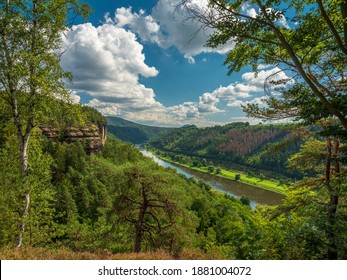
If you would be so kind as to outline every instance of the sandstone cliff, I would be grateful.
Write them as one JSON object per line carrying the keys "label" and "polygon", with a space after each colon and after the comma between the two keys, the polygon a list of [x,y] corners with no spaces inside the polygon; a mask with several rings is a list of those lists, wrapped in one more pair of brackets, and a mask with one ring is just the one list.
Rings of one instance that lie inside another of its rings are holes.
{"label": "sandstone cliff", "polygon": [[81,127],[71,127],[61,131],[59,129],[52,127],[47,127],[43,126],[39,127],[43,134],[49,139],[55,142],[58,141],[64,141],[70,143],[81,141],[85,141],[88,154],[89,153],[99,153],[102,149],[102,148],[106,141],[107,137],[107,130],[105,125],[98,125],[100,126],[94,125],[90,125]]}

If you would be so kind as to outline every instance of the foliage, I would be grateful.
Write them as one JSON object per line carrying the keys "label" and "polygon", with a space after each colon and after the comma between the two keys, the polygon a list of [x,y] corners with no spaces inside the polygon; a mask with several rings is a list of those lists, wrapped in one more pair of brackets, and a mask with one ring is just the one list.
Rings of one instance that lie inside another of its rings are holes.
{"label": "foliage", "polygon": [[23,237],[23,242],[33,246],[49,244],[57,235],[56,225],[53,218],[55,213],[54,202],[54,191],[50,182],[51,178],[50,166],[52,162],[52,158],[46,153],[42,152],[42,142],[38,140],[30,142],[30,174],[26,177],[22,177],[20,165],[18,161],[18,155],[12,151],[16,151],[16,138],[9,137],[0,152],[0,190],[1,194],[0,198],[1,228],[0,232],[1,240],[0,246],[11,246],[15,245],[16,240],[15,236],[18,236],[19,230],[18,226],[21,220],[21,213],[23,206],[23,193],[30,192],[31,196],[31,205],[26,218],[26,227],[29,233]]}
{"label": "foliage", "polygon": [[170,130],[170,128],[161,127],[157,127],[142,125],[135,123],[116,117],[107,117],[108,128],[108,132],[114,135],[119,139],[123,141],[128,142],[135,144],[141,144],[146,142],[152,140],[162,134]]}
{"label": "foliage", "polygon": [[[319,121],[322,128],[319,137],[309,138],[298,153],[299,144],[283,126],[250,126],[245,122],[200,129],[195,126],[187,126],[169,131],[151,144],[171,153],[175,160],[222,175],[227,172],[221,168],[215,169],[212,160],[221,159],[255,166],[266,163],[272,168],[291,156],[289,165],[294,166],[307,177],[293,185],[283,204],[276,207],[258,207],[253,212],[246,197],[239,199],[217,192],[204,182],[178,175],[174,170],[161,168],[130,145],[108,140],[101,155],[88,155],[83,143],[52,143],[35,132],[35,126],[44,123],[70,126],[84,121],[105,125],[105,119],[93,109],[83,108],[56,100],[57,94],[65,100],[68,94],[63,85],[63,78],[68,76],[59,65],[59,58],[53,50],[59,49],[60,33],[68,26],[67,17],[73,12],[86,12],[85,6],[76,1],[1,1],[0,32],[0,110],[0,249],[7,251],[23,244],[32,248],[68,248],[60,256],[77,258],[71,251],[91,251],[80,258],[90,258],[94,252],[144,252],[165,250],[164,256],[179,258],[186,254],[215,256],[219,258],[242,259],[346,259],[347,245],[346,234],[346,213],[347,176],[340,151],[345,150],[346,122],[345,74],[347,49],[345,45],[347,6],[344,1],[210,1],[208,8],[212,13],[200,13],[191,5],[185,6],[207,26],[212,26],[216,31],[209,42],[209,46],[216,47],[233,39],[235,46],[226,59],[230,72],[249,64],[257,71],[258,62],[285,66],[299,77],[298,83],[289,88],[277,87],[289,81],[272,82],[268,78],[267,89],[273,93],[282,93],[280,98],[269,97],[267,104],[270,108],[248,107],[253,113],[267,117],[290,116],[300,119],[309,124]],[[149,130],[132,126],[133,132],[141,132],[148,139],[161,133],[162,129]],[[295,143],[285,151],[285,156],[273,156],[273,151],[280,150],[288,143]],[[250,17],[243,8],[259,7],[256,17]],[[245,174],[229,172],[232,177],[241,180],[251,180]],[[291,17],[296,23],[284,23],[285,16]],[[285,179],[278,185],[289,185]],[[59,110],[51,110],[58,103]],[[76,109],[76,118],[70,109]],[[265,181],[266,176],[261,174],[260,179]]]}
{"label": "foliage", "polygon": [[171,130],[150,142],[150,145],[167,153],[176,153],[173,161],[184,163],[196,167],[207,166],[206,159],[212,160],[218,163],[223,161],[223,166],[231,165],[235,163],[252,167],[255,169],[265,169],[286,175],[300,177],[299,173],[295,171],[288,171],[286,167],[288,157],[298,152],[302,141],[291,130],[295,127],[291,125],[259,125],[251,126],[247,123],[233,123],[223,126],[218,126],[202,128],[198,128],[194,126],[186,126]]}
{"label": "foliage", "polygon": [[[31,158],[31,167],[40,173],[31,173],[38,187],[32,190],[32,206],[27,224],[33,234],[23,234],[23,244],[35,247],[61,248],[98,255],[99,250],[106,250],[111,253],[128,253],[134,251],[137,229],[142,228],[141,252],[164,250],[170,253],[165,257],[184,258],[188,251],[191,258],[200,258],[205,254],[214,258],[249,259],[318,259],[325,258],[326,240],[323,230],[325,226],[316,214],[316,219],[309,218],[316,211],[324,212],[324,207],[302,208],[289,216],[281,213],[274,217],[275,212],[261,207],[253,213],[246,198],[238,199],[218,193],[205,183],[176,174],[174,170],[160,167],[129,145],[116,141],[108,141],[101,155],[87,155],[82,143],[69,144],[65,143],[53,143],[47,140],[38,140],[37,144],[31,145],[30,151],[36,155]],[[9,153],[16,144],[12,135],[1,150],[1,232],[1,248],[11,248],[15,246],[13,235],[18,229],[13,222],[19,218],[21,187],[20,166],[14,153]],[[344,210],[339,215],[339,228],[336,235],[340,247],[339,255],[342,259],[345,246],[344,227]],[[142,227],[138,227],[140,209],[146,200],[148,204],[142,222]],[[62,258],[77,258],[67,253],[61,253]],[[301,200],[306,203],[314,197],[312,191],[306,199]],[[49,249],[46,254],[47,258],[53,254]],[[82,253],[79,258],[87,258],[86,253]],[[126,259],[131,255],[118,255]]]}
{"label": "foliage", "polygon": [[[191,19],[198,21],[203,24],[202,28],[207,27],[213,28],[214,32],[208,41],[208,46],[215,48],[233,42],[233,49],[228,53],[225,63],[228,67],[230,74],[241,69],[246,66],[251,66],[258,74],[258,64],[279,66],[290,75],[295,77],[296,81],[309,91],[300,91],[308,102],[311,98],[314,102],[305,108],[313,106],[324,107],[323,114],[327,112],[338,119],[341,126],[347,129],[347,123],[345,95],[346,81],[344,77],[347,64],[347,30],[345,22],[347,15],[347,4],[343,1],[310,1],[302,0],[298,1],[274,0],[266,1],[258,0],[254,1],[238,0],[231,1],[225,0],[208,0],[209,5],[200,5],[189,0],[182,0],[176,10],[183,9]],[[283,85],[291,86],[290,79],[275,81],[271,76],[267,78],[265,86],[268,92],[278,97],[283,89]],[[296,116],[297,107],[287,107],[284,113],[288,116]]]}
{"label": "foliage", "polygon": [[[16,1],[1,1],[0,20],[0,103],[7,115],[13,121],[17,137],[18,155],[21,165],[21,175],[26,185],[30,176],[29,159],[28,149],[31,135],[35,126],[49,118],[48,112],[54,111],[55,99],[69,100],[69,94],[64,85],[64,79],[70,78],[69,73],[64,72],[59,64],[60,58],[58,51],[60,47],[61,33],[67,28],[69,16],[79,14],[84,15],[88,14],[88,8],[85,4],[81,4],[76,0],[40,1],[36,0]],[[31,191],[28,186],[25,190],[25,203],[21,212],[22,219],[18,236],[18,248],[22,245],[26,222],[29,216]]]}

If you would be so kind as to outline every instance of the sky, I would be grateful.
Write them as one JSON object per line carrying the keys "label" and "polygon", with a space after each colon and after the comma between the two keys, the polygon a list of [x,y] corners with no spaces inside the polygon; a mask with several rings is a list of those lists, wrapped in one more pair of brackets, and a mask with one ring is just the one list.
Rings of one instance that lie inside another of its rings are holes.
{"label": "sky", "polygon": [[[205,46],[212,29],[206,29],[197,33],[199,23],[192,21],[184,21],[178,12],[174,12],[174,5],[179,0],[162,0],[158,2],[154,0],[83,0],[90,5],[93,11],[87,20],[77,20],[62,37],[62,47],[64,51],[61,62],[63,69],[72,73],[74,83],[66,85],[72,92],[72,100],[95,108],[106,116],[116,116],[142,124],[175,127],[193,123],[200,127],[225,124],[237,121],[259,122],[259,120],[246,118],[240,104],[249,103],[261,104],[264,97],[264,80],[270,75],[278,72],[279,68],[260,64],[257,78],[248,66],[238,73],[227,76],[227,67],[223,64],[227,53],[233,46],[232,42],[218,49],[212,49]],[[281,72],[273,76],[273,80],[286,78],[285,73]],[[244,11],[251,15],[257,12],[253,9]],[[192,0],[204,6],[205,0]]]}

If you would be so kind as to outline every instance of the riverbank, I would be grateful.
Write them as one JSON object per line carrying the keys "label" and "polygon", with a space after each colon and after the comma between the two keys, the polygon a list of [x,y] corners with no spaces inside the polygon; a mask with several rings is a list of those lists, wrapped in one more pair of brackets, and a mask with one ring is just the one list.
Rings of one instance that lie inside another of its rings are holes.
{"label": "riverbank", "polygon": [[207,167],[202,167],[190,166],[190,165],[175,161],[172,158],[163,156],[160,152],[159,154],[156,149],[151,148],[150,150],[160,159],[171,163],[180,166],[193,170],[199,171],[210,175],[235,181],[243,183],[253,187],[264,189],[272,192],[284,195],[286,194],[286,186],[281,184],[279,180],[254,177],[250,176],[244,172],[233,170],[228,170],[218,167],[211,166]]}

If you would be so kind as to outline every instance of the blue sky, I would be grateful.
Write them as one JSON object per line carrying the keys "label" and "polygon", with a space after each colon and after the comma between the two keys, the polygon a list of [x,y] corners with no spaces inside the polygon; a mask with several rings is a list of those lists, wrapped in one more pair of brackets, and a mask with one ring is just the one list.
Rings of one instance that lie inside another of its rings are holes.
{"label": "blue sky", "polygon": [[[195,124],[199,126],[206,126],[241,121],[259,122],[259,120],[247,119],[240,106],[244,102],[261,103],[261,99],[264,95],[263,88],[264,79],[280,69],[274,67],[261,65],[259,75],[255,78],[249,67],[240,72],[227,77],[227,68],[223,64],[227,51],[232,50],[232,42],[219,49],[212,49],[205,47],[206,39],[214,31],[208,28],[192,39],[192,35],[200,27],[197,22],[183,21],[179,13],[174,14],[173,4],[178,0],[161,0],[157,5],[155,0],[84,0],[95,10],[85,22],[77,22],[68,30],[63,39],[64,54],[62,58],[62,67],[73,73],[74,83],[68,86],[73,92],[73,98],[77,101],[95,108],[105,115],[120,117],[143,124],[166,126],[180,126],[186,124]],[[281,79],[285,77],[285,73],[279,73],[274,78]],[[245,12],[251,14],[256,12],[245,7]],[[203,5],[204,1],[191,0]]]}

